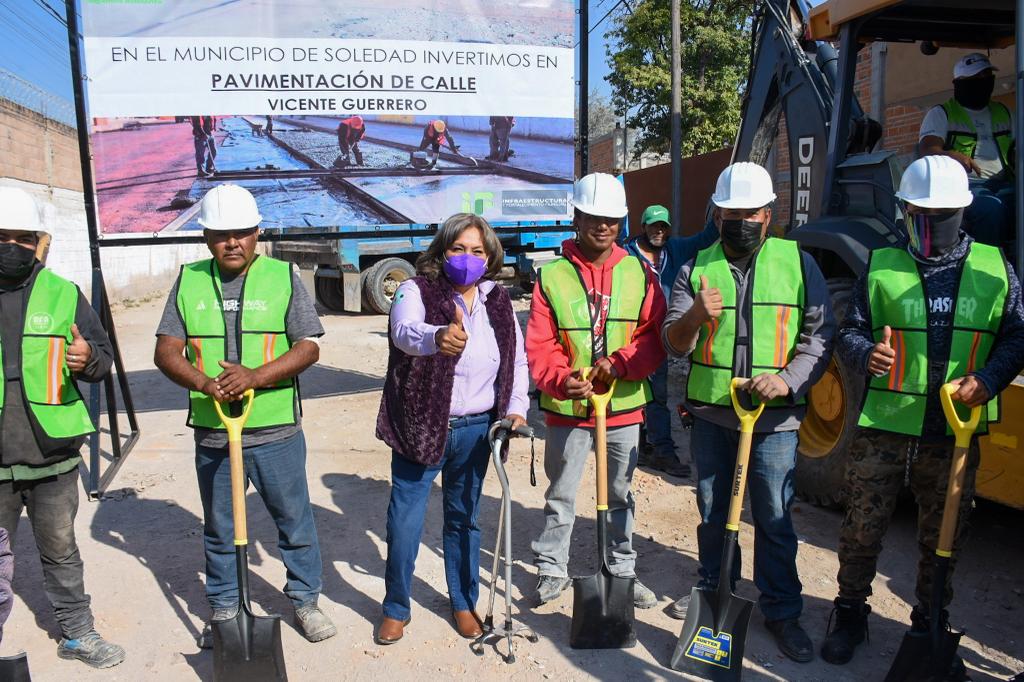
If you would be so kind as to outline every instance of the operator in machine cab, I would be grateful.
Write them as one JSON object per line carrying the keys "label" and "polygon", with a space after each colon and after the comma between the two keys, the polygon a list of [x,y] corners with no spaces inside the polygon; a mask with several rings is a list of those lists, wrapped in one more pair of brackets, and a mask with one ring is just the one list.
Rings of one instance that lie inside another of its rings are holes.
{"label": "operator in machine cab", "polygon": [[[701,519],[697,530],[700,588],[717,589],[720,580],[729,580],[733,588],[740,575],[740,554],[737,550],[733,567],[720,565],[739,436],[739,422],[730,400],[730,382],[735,377],[748,377],[744,390],[767,407],[755,427],[749,465],[750,507],[755,526],[754,581],[760,593],[759,607],[781,653],[798,662],[812,661],[814,646],[799,622],[804,600],[796,562],[798,543],[791,516],[798,430],[806,412],[807,393],[828,367],[835,325],[827,285],[815,261],[792,240],[767,237],[775,195],[769,173],[756,163],[742,162],[730,165],[720,174],[712,201],[721,238],[683,265],[675,282],[663,328],[663,342],[670,355],[690,358],[691,367],[685,389],[685,405],[694,417],[690,447],[697,473],[697,504]],[[670,616],[684,620],[690,603],[686,595],[667,609]]]}
{"label": "operator in machine cab", "polygon": [[943,155],[953,158],[963,166],[969,177],[969,186],[974,199],[964,210],[964,228],[976,241],[1000,247],[1013,240],[1015,202],[1013,173],[1015,148],[1013,115],[1005,105],[991,100],[995,82],[994,67],[986,56],[980,53],[971,53],[959,60],[954,68],[954,96],[942,104],[932,108],[923,119],[919,135],[920,156]]}
{"label": "operator in machine cab", "polygon": [[[868,382],[847,472],[848,501],[839,539],[839,590],[830,630],[822,648],[822,657],[832,664],[846,664],[867,633],[868,598],[885,534],[900,491],[907,477],[918,504],[918,544],[921,553],[916,586],[917,603],[911,615],[914,630],[927,632],[932,572],[954,443],[941,407],[938,389],[949,381],[959,385],[953,398],[971,407],[985,405],[978,435],[986,432],[986,423],[998,418],[997,394],[1007,387],[1024,367],[1024,319],[1019,282],[999,249],[977,242],[960,229],[965,207],[973,202],[964,167],[947,156],[927,156],[912,163],[904,173],[896,197],[903,203],[908,242],[907,248],[884,248],[871,252],[867,269],[855,286],[846,320],[841,324],[836,345],[847,366],[864,372]],[[980,455],[976,435],[971,441],[952,561],[957,559],[973,498]],[[952,599],[951,569],[945,587],[944,607]]]}

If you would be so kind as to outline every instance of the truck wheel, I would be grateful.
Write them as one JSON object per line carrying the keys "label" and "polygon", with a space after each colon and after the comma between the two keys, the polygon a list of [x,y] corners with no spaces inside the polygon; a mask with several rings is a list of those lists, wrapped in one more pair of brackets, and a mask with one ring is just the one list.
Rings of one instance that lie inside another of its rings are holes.
{"label": "truck wheel", "polygon": [[[826,372],[808,394],[808,410],[799,432],[799,445],[794,482],[797,494],[812,504],[832,508],[841,508],[845,503],[845,478],[851,442],[856,431],[864,387],[864,376],[847,366],[838,353],[834,353]],[[847,278],[828,281],[835,318],[840,322],[845,316],[852,292],[853,282]]]}
{"label": "truck wheel", "polygon": [[343,312],[344,308],[344,301],[341,286],[341,278],[314,275],[314,282],[315,296],[317,301],[325,308],[333,312]]}
{"label": "truck wheel", "polygon": [[372,310],[380,314],[388,314],[396,291],[401,283],[415,275],[415,270],[411,264],[401,258],[387,258],[377,263],[370,268],[366,276],[363,290],[366,301]]}

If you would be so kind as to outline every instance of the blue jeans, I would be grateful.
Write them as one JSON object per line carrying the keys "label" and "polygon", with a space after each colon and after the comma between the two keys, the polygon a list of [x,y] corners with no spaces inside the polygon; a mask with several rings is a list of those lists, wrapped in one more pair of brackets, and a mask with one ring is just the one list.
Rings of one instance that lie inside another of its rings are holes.
{"label": "blue jeans", "polygon": [[1013,185],[1001,179],[991,178],[987,179],[973,178],[969,180],[971,193],[975,196],[972,203],[964,209],[964,229],[979,242],[1003,248],[1011,240],[1015,221],[1015,197]]}
{"label": "blue jeans", "polygon": [[[760,592],[759,606],[767,621],[798,618],[802,610],[801,584],[796,569],[797,537],[793,528],[790,511],[794,497],[793,478],[798,433],[791,431],[767,434],[755,434],[748,469],[747,487],[755,530],[754,582]],[[697,418],[692,429],[691,448],[698,478],[697,498],[701,521],[697,531],[699,551],[701,587],[714,587],[718,585],[726,519],[730,499],[739,432]],[[740,578],[741,558],[738,549],[731,575],[732,585]]]}
{"label": "blue jeans", "polygon": [[388,550],[385,575],[386,593],[382,609],[385,617],[403,620],[410,618],[411,584],[430,492],[437,473],[442,473],[443,509],[443,547],[446,581],[453,611],[474,610],[479,592],[480,531],[477,522],[482,484],[488,467],[490,452],[486,436],[491,416],[483,414],[460,418],[450,426],[443,456],[439,464],[428,466],[416,463],[393,451],[392,458],[392,489],[387,515],[387,540]]}
{"label": "blue jeans", "polygon": [[652,447],[655,455],[676,458],[676,447],[672,438],[671,425],[671,413],[667,405],[668,362],[666,359],[650,377],[653,399],[645,408],[646,440]]}
{"label": "blue jeans", "polygon": [[[278,546],[287,571],[287,580],[284,591],[296,607],[316,602],[322,587],[322,560],[308,490],[305,471],[306,447],[302,431],[281,441],[243,448],[246,489],[250,481],[264,502],[278,529]],[[229,458],[227,449],[209,448],[196,445],[196,467],[204,515],[204,539],[207,577],[206,586],[207,598],[212,608],[231,608],[239,601],[233,530]]]}

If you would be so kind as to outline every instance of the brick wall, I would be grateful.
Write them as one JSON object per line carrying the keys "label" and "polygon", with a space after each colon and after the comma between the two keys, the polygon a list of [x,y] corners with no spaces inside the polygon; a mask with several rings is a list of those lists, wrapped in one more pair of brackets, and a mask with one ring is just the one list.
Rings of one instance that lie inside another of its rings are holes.
{"label": "brick wall", "polygon": [[28,182],[82,192],[82,185],[77,136],[75,129],[47,118],[38,113],[7,100],[0,98],[0,177],[10,177]]}

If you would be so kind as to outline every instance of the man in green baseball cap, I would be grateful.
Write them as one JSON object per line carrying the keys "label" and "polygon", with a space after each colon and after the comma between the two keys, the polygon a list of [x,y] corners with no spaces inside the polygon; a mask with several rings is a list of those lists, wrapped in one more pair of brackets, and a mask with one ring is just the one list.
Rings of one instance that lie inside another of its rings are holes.
{"label": "man in green baseball cap", "polygon": [[[670,213],[666,207],[655,204],[647,207],[641,219],[642,232],[626,244],[627,251],[636,256],[658,276],[667,301],[680,267],[695,257],[697,252],[708,247],[718,239],[719,233],[713,221],[708,222],[703,232],[691,237],[672,237]],[[654,401],[648,404],[646,411],[646,445],[642,447],[638,464],[650,467],[675,477],[690,477],[690,466],[679,461],[671,432],[671,414],[667,404],[668,361],[666,360],[650,378]]]}

